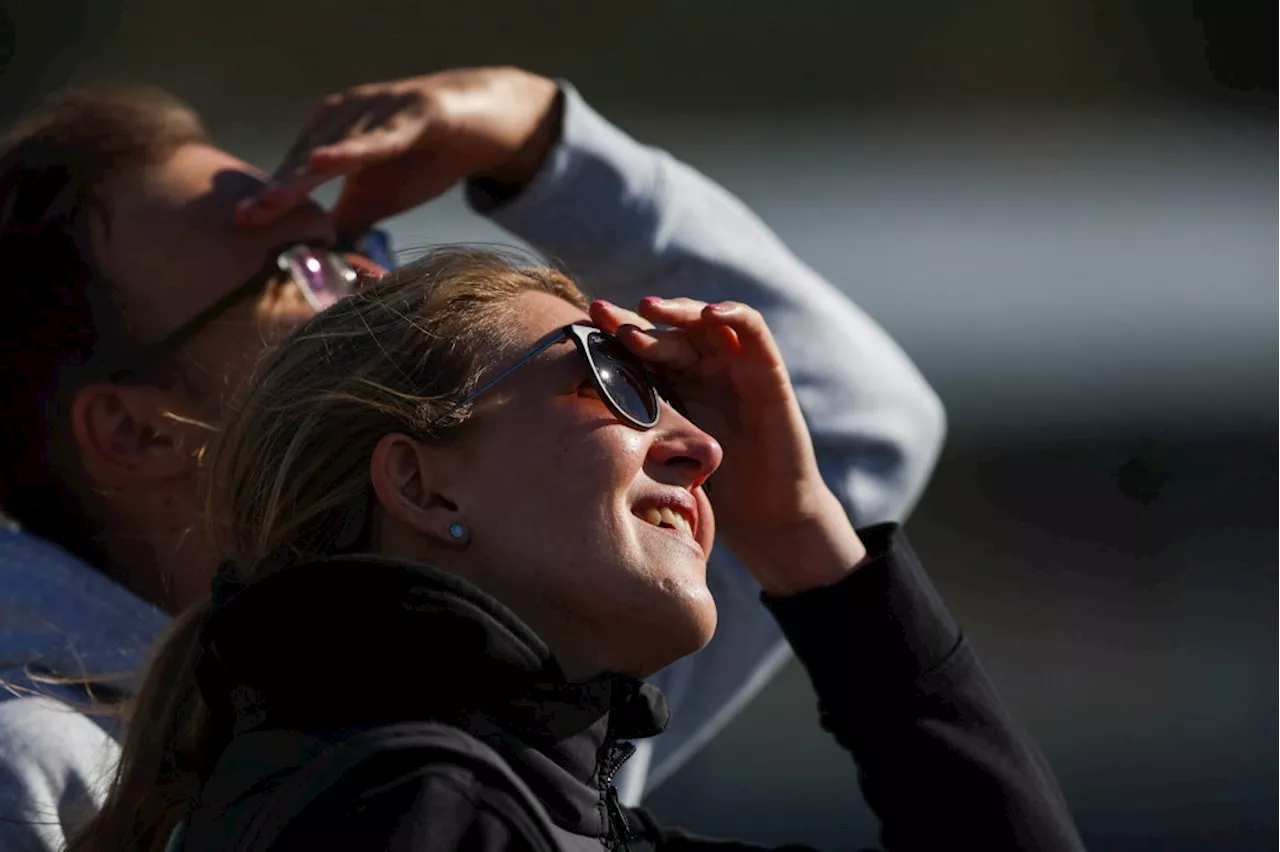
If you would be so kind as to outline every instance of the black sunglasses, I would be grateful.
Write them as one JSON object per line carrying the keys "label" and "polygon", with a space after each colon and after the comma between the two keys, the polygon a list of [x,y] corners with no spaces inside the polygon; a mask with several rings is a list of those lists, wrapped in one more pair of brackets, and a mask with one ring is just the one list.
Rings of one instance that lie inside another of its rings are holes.
{"label": "black sunglasses", "polygon": [[615,338],[598,328],[581,324],[571,324],[562,328],[534,347],[517,361],[463,399],[461,405],[471,403],[539,355],[567,338],[574,342],[577,350],[586,362],[593,382],[611,412],[622,421],[643,430],[651,429],[660,421],[661,403],[664,399],[683,414],[683,407],[669,388]]}
{"label": "black sunglasses", "polygon": [[220,316],[242,300],[260,291],[273,281],[286,276],[295,283],[310,306],[319,313],[357,290],[359,275],[355,270],[331,244],[321,241],[295,241],[271,251],[261,269],[244,282],[187,321],[161,340],[145,349],[126,365],[115,365],[105,371],[108,380],[115,382],[146,369],[183,346]]}

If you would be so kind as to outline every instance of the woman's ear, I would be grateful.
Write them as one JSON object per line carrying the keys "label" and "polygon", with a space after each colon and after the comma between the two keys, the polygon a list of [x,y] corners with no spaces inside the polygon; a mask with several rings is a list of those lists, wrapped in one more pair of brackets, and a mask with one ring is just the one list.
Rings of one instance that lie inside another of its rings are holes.
{"label": "woman's ear", "polygon": [[444,492],[441,470],[445,461],[439,457],[442,450],[428,447],[421,442],[401,433],[393,433],[382,437],[374,449],[370,463],[370,478],[374,492],[383,511],[390,517],[428,538],[454,545],[460,544],[455,527],[462,521],[461,509]]}
{"label": "woman's ear", "polygon": [[70,414],[71,429],[77,452],[88,473],[100,484],[123,485],[130,482],[153,483],[185,476],[196,469],[200,449],[208,438],[199,424],[172,415],[173,401],[161,390],[149,387],[94,384],[79,389],[73,397]]}

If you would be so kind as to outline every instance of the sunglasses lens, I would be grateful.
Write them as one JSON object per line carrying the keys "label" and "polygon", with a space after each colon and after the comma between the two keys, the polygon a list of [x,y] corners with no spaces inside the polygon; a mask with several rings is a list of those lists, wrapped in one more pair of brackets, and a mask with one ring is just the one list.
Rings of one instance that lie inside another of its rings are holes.
{"label": "sunglasses lens", "polygon": [[645,371],[638,361],[615,340],[601,333],[594,333],[587,338],[587,346],[593,369],[604,390],[616,407],[639,425],[652,426],[658,421],[659,413],[658,395]]}
{"label": "sunglasses lens", "polygon": [[340,256],[328,251],[301,246],[284,253],[282,257],[294,281],[298,284],[307,300],[315,310],[321,311],[353,293],[357,285],[357,274]]}

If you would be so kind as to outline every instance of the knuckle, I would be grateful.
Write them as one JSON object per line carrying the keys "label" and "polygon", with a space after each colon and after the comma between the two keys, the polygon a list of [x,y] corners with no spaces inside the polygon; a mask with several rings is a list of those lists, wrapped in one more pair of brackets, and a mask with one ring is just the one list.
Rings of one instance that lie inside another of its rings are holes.
{"label": "knuckle", "polygon": [[701,310],[706,304],[705,302],[691,297],[682,296],[669,300],[680,307],[691,308]]}
{"label": "knuckle", "polygon": [[753,307],[744,303],[734,302],[724,303],[741,317],[744,323],[753,326],[762,325],[764,321],[761,313]]}

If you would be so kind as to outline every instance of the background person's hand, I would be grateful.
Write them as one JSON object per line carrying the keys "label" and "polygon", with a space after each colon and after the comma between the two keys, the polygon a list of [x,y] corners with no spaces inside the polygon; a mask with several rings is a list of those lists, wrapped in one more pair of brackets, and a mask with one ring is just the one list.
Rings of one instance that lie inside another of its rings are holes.
{"label": "background person's hand", "polygon": [[592,320],[615,336],[670,384],[686,406],[690,419],[721,442],[725,458],[709,484],[718,532],[771,594],[789,594],[839,579],[863,560],[865,550],[837,499],[822,479],[811,438],[787,371],[770,330],[758,311],[738,303],[709,304],[688,298],[643,300],[635,313],[601,301],[591,307]]}
{"label": "background person's hand", "polygon": [[560,135],[560,91],[553,81],[511,67],[448,71],[417,78],[360,86],[325,98],[289,150],[265,191],[238,208],[237,223],[247,227],[265,225],[290,212],[319,186],[340,176],[346,180],[332,214],[340,234],[357,235],[380,221],[439,196],[463,179],[482,178],[514,193],[534,176]]}

